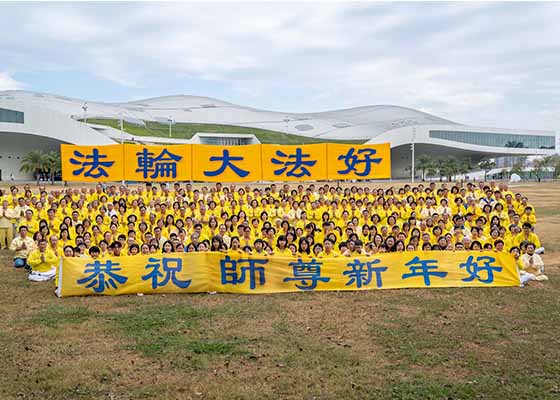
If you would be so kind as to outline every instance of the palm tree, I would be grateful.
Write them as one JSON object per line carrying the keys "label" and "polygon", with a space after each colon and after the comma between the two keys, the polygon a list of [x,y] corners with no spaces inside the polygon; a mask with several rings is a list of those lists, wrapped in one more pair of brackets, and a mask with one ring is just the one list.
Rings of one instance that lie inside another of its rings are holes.
{"label": "palm tree", "polygon": [[33,150],[23,157],[21,161],[20,172],[33,173],[37,180],[37,184],[39,186],[40,174],[45,171],[45,154],[40,150]]}
{"label": "palm tree", "polygon": [[478,167],[484,171],[484,181],[486,181],[487,177],[487,173],[496,166],[496,163],[493,161],[489,159],[483,159],[478,163]]}
{"label": "palm tree", "polygon": [[540,182],[543,176],[544,169],[546,168],[546,161],[543,159],[533,160],[533,171],[538,181],[539,182]]}
{"label": "palm tree", "polygon": [[446,159],[444,158],[439,158],[435,160],[435,166],[437,173],[439,176],[440,182],[442,182],[445,175],[445,167]]}
{"label": "palm tree", "polygon": [[472,170],[471,161],[470,157],[466,157],[458,161],[457,175],[458,174],[464,175],[466,174]]}
{"label": "palm tree", "polygon": [[54,179],[55,175],[61,172],[61,158],[59,153],[55,151],[52,151],[44,155],[45,169],[47,173],[48,171],[50,181],[53,186],[54,184]]}
{"label": "palm tree", "polygon": [[449,157],[444,161],[443,166],[443,171],[442,171],[447,178],[448,183],[452,180],[452,176],[456,175],[458,172],[460,167],[459,166],[459,162],[456,158],[452,157]]}
{"label": "palm tree", "polygon": [[421,170],[422,172],[422,181],[425,181],[426,171],[432,166],[433,162],[432,158],[426,155],[421,155],[417,160],[417,168]]}

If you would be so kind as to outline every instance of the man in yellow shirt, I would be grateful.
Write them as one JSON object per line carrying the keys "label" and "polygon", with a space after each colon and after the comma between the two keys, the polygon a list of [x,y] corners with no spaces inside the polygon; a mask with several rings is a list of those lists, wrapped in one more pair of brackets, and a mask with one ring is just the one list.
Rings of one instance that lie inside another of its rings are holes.
{"label": "man in yellow shirt", "polygon": [[522,242],[526,242],[531,243],[535,245],[535,253],[539,254],[543,254],[545,250],[541,245],[541,243],[537,235],[532,232],[532,225],[526,222],[522,224],[523,231],[516,236],[515,237],[514,242],[515,246],[520,247]]}
{"label": "man in yellow shirt", "polygon": [[41,282],[53,279],[56,275],[56,269],[58,262],[58,258],[50,248],[48,248],[48,242],[44,239],[40,239],[38,242],[38,249],[31,252],[27,260],[32,269],[28,278],[31,281]]}
{"label": "man in yellow shirt", "polygon": [[10,250],[15,251],[14,262],[14,267],[17,268],[23,268],[21,267],[29,268],[27,261],[29,254],[34,250],[35,244],[32,238],[27,236],[28,230],[26,226],[19,226],[19,235],[13,239],[10,245]]}
{"label": "man in yellow shirt", "polygon": [[3,200],[0,209],[0,249],[7,249],[11,243],[14,235],[12,220],[16,218],[17,216],[16,212],[13,208],[9,207],[9,204],[7,200]]}
{"label": "man in yellow shirt", "polygon": [[535,212],[534,214],[533,209],[530,205],[524,208],[524,213],[520,215],[520,221],[523,223],[529,222],[532,226],[536,225],[537,222]]}

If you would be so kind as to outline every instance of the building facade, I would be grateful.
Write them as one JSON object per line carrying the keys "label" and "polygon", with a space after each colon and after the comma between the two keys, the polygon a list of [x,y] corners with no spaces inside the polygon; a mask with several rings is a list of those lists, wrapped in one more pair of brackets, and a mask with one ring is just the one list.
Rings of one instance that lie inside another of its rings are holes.
{"label": "building facade", "polygon": [[416,158],[423,154],[433,157],[449,155],[459,158],[469,157],[474,162],[486,157],[511,157],[555,154],[557,147],[557,139],[554,131],[506,129],[466,126],[429,114],[408,108],[388,105],[369,106],[315,113],[287,113],[268,111],[245,107],[209,98],[192,96],[169,96],[124,103],[106,103],[85,101],[49,94],[24,91],[0,91],[0,179],[7,180],[12,176],[17,180],[32,179],[31,175],[20,172],[20,161],[31,149],[54,150],[62,143],[86,145],[99,145],[123,142],[162,143],[254,144],[259,142],[253,135],[200,132],[191,139],[186,140],[164,137],[134,136],[112,127],[88,123],[87,119],[119,119],[140,125],[146,122],[213,124],[256,128],[325,140],[354,140],[366,143],[390,143],[392,151],[392,178],[410,177],[411,143],[415,144]]}

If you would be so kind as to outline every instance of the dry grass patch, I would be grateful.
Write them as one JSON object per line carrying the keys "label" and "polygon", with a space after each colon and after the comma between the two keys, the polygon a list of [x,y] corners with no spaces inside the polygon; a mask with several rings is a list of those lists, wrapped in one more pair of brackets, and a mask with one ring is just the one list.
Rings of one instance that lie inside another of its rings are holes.
{"label": "dry grass patch", "polygon": [[553,399],[560,395],[560,348],[558,300],[560,293],[560,237],[558,233],[560,186],[555,184],[519,186],[536,207],[539,220],[537,231],[548,250],[544,257],[550,282],[532,284],[526,288],[401,290],[303,293],[250,296],[219,294],[65,298],[57,299],[50,284],[29,284],[23,272],[10,268],[10,253],[0,253],[0,357],[4,371],[0,376],[0,399],[208,399],[228,398],[289,399],[418,399],[502,399],[506,398]]}

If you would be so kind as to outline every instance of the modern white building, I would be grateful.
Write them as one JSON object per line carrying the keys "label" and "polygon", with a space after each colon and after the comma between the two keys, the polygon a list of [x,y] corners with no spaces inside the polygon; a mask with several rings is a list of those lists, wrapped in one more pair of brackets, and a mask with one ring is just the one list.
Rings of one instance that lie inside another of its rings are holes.
{"label": "modern white building", "polygon": [[232,141],[236,144],[258,143],[255,137],[247,137],[242,134],[224,134],[212,132],[200,132],[191,139],[185,140],[163,137],[134,136],[104,125],[91,124],[81,121],[96,118],[123,120],[140,125],[150,121],[166,124],[182,123],[215,124],[257,128],[326,140],[357,140],[370,143],[392,143],[393,178],[411,176],[405,169],[411,165],[411,143],[415,143],[416,158],[423,153],[432,156],[452,155],[460,158],[469,156],[475,162],[481,158],[511,155],[552,155],[557,147],[554,131],[503,129],[466,126],[409,108],[387,105],[369,106],[315,113],[287,113],[259,110],[204,97],[188,96],[168,96],[123,103],[104,103],[87,101],[48,94],[24,91],[0,91],[0,178],[6,180],[13,174],[16,179],[31,179],[30,175],[19,172],[21,158],[30,151],[36,149],[57,149],[61,143],[98,145],[126,141],[136,141],[142,143],[206,143],[225,144]]}

